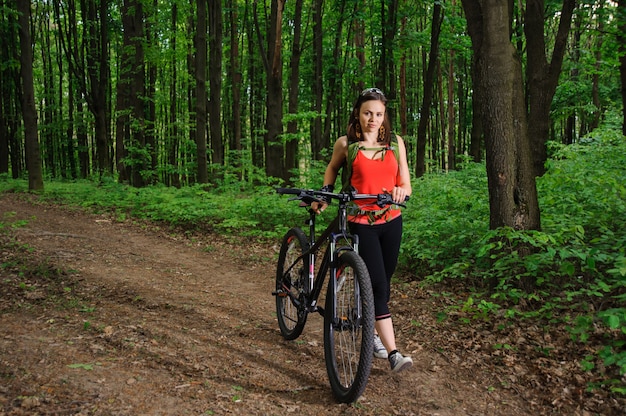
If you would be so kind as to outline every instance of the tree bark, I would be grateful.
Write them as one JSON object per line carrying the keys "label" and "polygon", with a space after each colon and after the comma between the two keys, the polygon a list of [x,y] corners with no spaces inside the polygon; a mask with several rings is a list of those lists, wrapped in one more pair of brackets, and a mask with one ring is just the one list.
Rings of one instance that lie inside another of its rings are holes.
{"label": "tree bark", "polygon": [[395,103],[397,92],[396,60],[394,56],[395,48],[395,38],[398,28],[398,0],[381,0],[381,24],[383,29],[381,34],[382,48],[378,65],[379,69],[375,83],[385,92],[388,103],[386,111],[391,124],[393,127],[396,114]]}
{"label": "tree bark", "polygon": [[130,125],[132,145],[136,150],[135,154],[131,155],[133,160],[131,180],[132,185],[136,187],[143,187],[147,183],[144,173],[149,168],[149,159],[146,153],[146,137],[145,139],[146,125],[144,103],[146,93],[145,86],[145,67],[143,42],[145,42],[144,25],[144,16],[142,2],[139,0],[127,0],[133,14],[130,16],[132,28],[130,41],[134,52],[132,57],[131,84],[131,121]]}
{"label": "tree bark", "polygon": [[[144,118],[145,128],[145,146],[148,154],[147,167],[148,173],[145,179],[147,183],[154,184],[158,179],[156,174],[158,162],[156,123],[156,99],[157,67],[159,60],[150,54],[146,60],[147,69],[146,73],[147,79],[147,83],[145,89],[145,107],[147,111]],[[154,48],[158,43],[158,31],[155,22],[158,18],[156,14],[157,8],[157,0],[152,0],[152,4],[146,17],[146,34],[145,38],[149,49]]]}
{"label": "tree bark", "polygon": [[197,173],[196,178],[197,182],[203,184],[208,182],[208,169],[206,127],[207,125],[207,100],[206,83],[207,61],[207,4],[206,0],[201,0],[197,2],[197,21],[195,39],[196,54],[195,55],[195,79],[196,83],[195,92],[195,137],[197,157]]}
{"label": "tree bark", "polygon": [[433,10],[433,17],[431,25],[431,39],[428,66],[424,80],[424,92],[417,134],[417,160],[415,170],[416,177],[420,177],[424,175],[425,171],[425,164],[427,129],[430,118],[430,111],[434,93],[433,89],[438,57],[439,37],[443,20],[443,15],[442,8],[440,3],[435,3]]}
{"label": "tree bark", "polygon": [[321,158],[321,151],[328,143],[323,137],[321,116],[323,101],[323,27],[322,20],[323,0],[315,0],[313,6],[313,78],[311,84],[313,103],[313,111],[321,115],[316,117],[312,122],[311,129],[311,150],[313,159],[318,160]]}
{"label": "tree bark", "polygon": [[618,14],[619,22],[618,27],[620,28],[618,36],[619,50],[620,51],[619,58],[620,66],[619,64],[621,86],[622,110],[623,117],[622,126],[622,134],[626,136],[626,0],[618,0]]}
{"label": "tree bark", "polygon": [[232,129],[232,141],[230,145],[231,150],[242,151],[242,145],[241,141],[242,137],[241,106],[241,85],[242,81],[241,66],[239,59],[238,27],[237,0],[229,0],[230,36],[230,77],[232,81],[231,86],[232,102],[231,109],[232,113],[231,115],[232,119],[231,123]]}
{"label": "tree bark", "polygon": [[[303,4],[303,0],[296,0],[294,15],[292,50],[290,62],[289,91],[288,113],[291,115],[297,114],[299,109],[300,61],[302,54],[301,43],[302,10]],[[285,169],[287,176],[285,179],[287,184],[292,184],[292,171],[296,169],[299,143],[298,132],[298,122],[296,118],[288,122],[287,127],[288,138],[285,147]]]}
{"label": "tree bark", "polygon": [[[331,137],[331,126],[334,121],[337,125],[340,118],[337,113],[337,108],[342,106],[337,106],[337,102],[341,99],[341,78],[340,65],[342,40],[343,24],[347,19],[346,15],[346,2],[340,2],[338,5],[339,9],[339,13],[336,20],[337,24],[334,36],[334,41],[332,57],[332,61],[330,65],[329,72],[328,88],[327,96],[333,98],[326,101],[326,108],[324,124],[324,128],[321,140],[322,147],[326,147],[332,142]],[[321,3],[323,0],[315,0]]]}
{"label": "tree bark", "polygon": [[224,165],[224,146],[222,132],[222,123],[221,112],[222,100],[222,56],[223,22],[221,1],[208,0],[209,22],[209,101],[208,106],[209,126],[211,149],[211,162],[216,165]]}
{"label": "tree bark", "polygon": [[528,137],[521,64],[516,51],[510,40],[511,26],[511,6],[494,0],[463,0],[464,7],[476,62],[476,89],[480,89],[483,107],[483,120],[486,148],[486,159],[489,194],[490,216],[490,228],[494,229],[506,226],[521,230],[540,230],[540,217],[537,194]]}
{"label": "tree bark", "polygon": [[84,21],[88,22],[88,38],[86,56],[86,70],[89,87],[84,90],[88,106],[94,117],[94,126],[96,146],[97,169],[101,176],[105,172],[112,173],[112,163],[110,155],[110,147],[107,110],[107,93],[109,86],[108,68],[109,70],[107,25],[108,15],[108,0],[88,0],[86,10],[83,14]]}
{"label": "tree bark", "polygon": [[165,140],[167,164],[167,168],[165,176],[165,184],[179,188],[181,185],[180,181],[178,156],[179,148],[179,134],[177,106],[178,98],[177,48],[176,35],[178,23],[178,8],[176,3],[173,2],[170,31],[170,42],[172,50],[172,55],[170,61],[171,73],[169,81],[169,102],[167,135]]}
{"label": "tree bark", "polygon": [[37,115],[34,96],[33,73],[33,53],[31,44],[30,23],[31,4],[30,0],[17,0],[17,4],[20,44],[20,60],[22,87],[23,94],[22,99],[22,105],[26,158],[26,163],[28,172],[29,190],[34,191],[41,191],[44,187],[42,172],[42,164],[38,139],[38,134]]}
{"label": "tree bark", "polygon": [[282,57],[281,53],[282,41],[282,16],[284,8],[285,0],[271,0],[271,7],[267,49],[268,53],[265,63],[267,85],[266,106],[267,111],[265,145],[265,167],[267,176],[278,178],[283,178],[287,177],[284,166],[283,146],[281,136],[283,131],[282,120],[283,113],[282,84]]}
{"label": "tree bark", "polygon": [[567,44],[573,13],[576,6],[576,0],[564,0],[560,15],[560,21],[550,62],[546,56],[546,45],[544,32],[545,18],[545,0],[527,0],[526,7],[524,30],[527,42],[527,72],[526,76],[528,87],[528,119],[533,121],[529,125],[529,135],[533,159],[533,168],[536,176],[542,176],[545,172],[545,163],[547,159],[547,152],[546,143],[549,137],[550,123],[550,109],[557,85]]}
{"label": "tree bark", "polygon": [[456,154],[455,129],[456,125],[455,120],[455,101],[454,97],[455,77],[454,66],[455,54],[454,50],[450,50],[449,55],[447,88],[448,86],[447,95],[447,165],[449,170],[456,170]]}
{"label": "tree bark", "polygon": [[[12,179],[16,179],[22,176],[24,165],[22,141],[18,137],[21,121],[21,102],[22,92],[19,66],[13,65],[3,65],[0,69],[0,99],[2,103],[0,111],[1,135],[0,141],[4,141],[0,148],[0,158],[5,159],[2,163],[6,166],[0,172],[7,172],[10,166]],[[0,43],[0,53],[5,60],[15,62],[19,61],[19,39],[17,15],[9,12],[6,16],[6,24],[0,28],[0,35],[4,41]]]}

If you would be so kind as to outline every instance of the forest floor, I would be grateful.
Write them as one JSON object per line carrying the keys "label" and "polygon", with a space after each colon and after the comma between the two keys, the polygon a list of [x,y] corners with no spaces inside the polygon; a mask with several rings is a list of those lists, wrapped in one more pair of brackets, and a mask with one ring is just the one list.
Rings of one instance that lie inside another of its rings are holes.
{"label": "forest floor", "polygon": [[[605,392],[588,393],[584,385],[589,381],[578,367],[579,351],[573,352],[564,331],[515,326],[489,330],[485,323],[462,323],[462,319],[439,319],[451,297],[436,295],[453,287],[424,290],[415,283],[394,283],[391,306],[400,350],[412,356],[415,364],[410,370],[396,375],[389,372],[387,361],[375,359],[367,388],[357,404],[337,404],[333,399],[325,371],[321,316],[311,315],[299,340],[283,341],[275,318],[274,271],[277,246],[249,245],[211,235],[189,235],[152,224],[115,221],[105,215],[95,215],[71,208],[40,203],[34,195],[0,194],[0,222],[14,225],[0,236],[0,415],[212,415],[235,414],[256,415],[488,415],[501,416],[561,414],[565,415],[626,414],[626,402]],[[552,354],[537,354],[540,349],[552,349]]]}

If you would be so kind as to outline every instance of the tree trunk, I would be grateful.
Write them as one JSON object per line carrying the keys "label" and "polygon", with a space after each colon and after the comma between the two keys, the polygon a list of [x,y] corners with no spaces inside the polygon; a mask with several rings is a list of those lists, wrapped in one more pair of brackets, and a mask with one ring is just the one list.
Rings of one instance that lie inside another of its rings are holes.
{"label": "tree trunk", "polygon": [[[20,68],[15,65],[1,65],[0,70],[0,111],[0,122],[2,126],[0,132],[0,142],[4,142],[0,147],[0,158],[3,159],[0,173],[8,172],[10,166],[12,179],[16,179],[22,176],[24,165],[22,146],[22,141],[18,139],[18,132],[21,121],[21,102],[22,92],[20,78]],[[0,43],[0,53],[5,60],[15,62],[19,61],[19,36],[17,28],[18,23],[16,13],[7,13],[5,24],[0,27],[0,35],[4,41]]]}
{"label": "tree trunk", "polygon": [[454,50],[450,50],[449,54],[449,58],[447,88],[447,164],[449,170],[456,170],[456,157],[455,134],[456,123],[455,120],[455,105],[456,100],[454,98],[455,76],[454,68],[455,54]]}
{"label": "tree trunk", "polygon": [[527,0],[526,7],[524,30],[527,42],[527,72],[526,76],[528,85],[528,119],[533,121],[529,125],[529,134],[535,175],[540,176],[545,172],[545,163],[547,159],[547,152],[546,143],[549,137],[550,123],[550,110],[561,70],[576,0],[564,0],[560,16],[560,22],[550,63],[546,56],[546,48],[544,32],[545,20],[545,0]]}
{"label": "tree trunk", "polygon": [[229,0],[228,9],[229,7],[230,29],[230,77],[232,81],[231,87],[232,101],[231,109],[232,125],[232,140],[230,148],[237,151],[242,151],[242,145],[241,141],[242,137],[241,104],[241,91],[242,77],[239,58],[239,48],[237,2],[236,0]]}
{"label": "tree trunk", "polygon": [[622,123],[622,134],[626,136],[626,0],[618,0],[618,8],[619,22],[618,26],[620,30],[618,32],[619,54],[619,58],[620,66],[619,64],[621,87],[622,109],[623,120]]}
{"label": "tree trunk", "polygon": [[379,68],[376,79],[375,84],[381,87],[390,103],[386,110],[391,124],[393,127],[396,110],[393,104],[396,99],[397,82],[395,60],[394,54],[395,50],[395,35],[398,29],[398,25],[397,21],[398,17],[397,13],[398,9],[398,0],[380,0],[381,4],[381,25],[382,29],[381,38],[382,47],[380,57],[378,64]]}
{"label": "tree trunk", "polygon": [[280,178],[285,178],[283,147],[281,135],[283,131],[282,124],[283,109],[282,88],[282,58],[281,54],[282,42],[282,16],[284,8],[285,0],[271,0],[270,23],[268,37],[267,59],[265,63],[267,86],[266,105],[267,113],[265,143],[265,162],[266,174],[271,177]]}
{"label": "tree trunk", "polygon": [[[145,95],[145,99],[147,112],[145,116],[145,138],[146,150],[148,153],[147,167],[149,170],[149,174],[145,179],[151,184],[155,183],[158,179],[156,174],[158,165],[158,160],[156,126],[156,99],[157,67],[159,60],[150,55],[147,60],[147,83]],[[157,0],[152,0],[152,4],[150,10],[151,15],[146,17],[146,42],[149,48],[154,48],[158,41],[158,31],[154,22],[158,17],[156,16],[157,4]]]}
{"label": "tree trunk", "polygon": [[[399,73],[400,91],[399,93],[400,97],[399,113],[400,123],[400,133],[404,138],[408,133],[408,120],[407,116],[408,112],[407,97],[407,51],[403,48],[400,60],[400,75]],[[406,16],[402,18],[401,33],[403,36],[406,32],[406,26],[407,18]],[[409,158],[409,165],[411,164],[411,160]],[[408,142],[406,146],[409,146]]]}
{"label": "tree trunk", "polygon": [[[483,132],[483,117],[482,113],[483,101],[479,89],[474,88],[472,96],[472,123],[470,137],[470,155],[475,163],[481,162],[482,158],[482,147],[484,130]],[[473,85],[477,85],[478,81],[476,58],[475,54],[471,66],[471,76]]]}
{"label": "tree trunk", "polygon": [[[5,116],[4,101],[0,96],[0,174],[4,174],[9,172],[9,147],[7,121]],[[3,77],[4,75],[4,70],[0,74],[0,94],[4,95],[5,90]]]}
{"label": "tree trunk", "polygon": [[521,66],[516,50],[510,40],[511,25],[510,20],[511,9],[496,0],[462,0],[466,14],[477,67],[475,88],[480,90],[483,106],[483,123],[485,135],[487,172],[489,192],[490,216],[490,229],[506,226],[522,230],[540,229],[540,217],[537,194],[529,146]]}
{"label": "tree trunk", "polygon": [[[302,8],[303,0],[296,0],[294,14],[292,50],[290,62],[289,92],[288,113],[292,115],[297,114],[299,109],[300,61],[302,53],[301,46]],[[292,175],[292,171],[296,169],[299,143],[298,132],[298,122],[296,118],[287,123],[287,131],[288,135],[285,152],[285,170],[287,174],[286,183],[293,184]]]}
{"label": "tree trunk", "polygon": [[165,144],[166,149],[167,167],[165,177],[165,184],[179,188],[181,185],[180,181],[178,156],[179,148],[179,136],[177,105],[178,99],[177,52],[176,34],[178,23],[178,8],[176,3],[172,3],[172,11],[170,31],[170,42],[172,50],[172,55],[170,61],[171,73],[169,81],[169,108],[167,134]]}
{"label": "tree trunk", "polygon": [[30,32],[30,19],[31,5],[30,0],[17,0],[17,8],[19,15],[18,19],[20,40],[20,60],[22,87],[23,94],[22,99],[22,105],[26,158],[26,163],[28,172],[29,190],[34,191],[41,191],[44,187],[42,172],[42,164],[39,146],[38,137],[37,115],[34,96],[33,73],[33,55]]}
{"label": "tree trunk", "polygon": [[195,40],[196,53],[195,56],[195,79],[196,83],[195,92],[195,137],[197,156],[197,183],[208,183],[207,138],[206,140],[207,110],[206,76],[207,68],[207,4],[206,0],[202,0],[197,3],[197,20]]}
{"label": "tree trunk", "polygon": [[[115,148],[115,162],[118,175],[118,182],[125,183],[129,181],[130,169],[127,169],[125,161],[127,157],[126,145],[130,140],[129,124],[130,122],[130,85],[132,81],[130,76],[131,72],[131,59],[128,48],[126,46],[129,42],[129,31],[124,30],[123,39],[123,46],[120,56],[119,72],[116,86],[117,92],[116,91]],[[123,27],[126,19],[123,11]]]}
{"label": "tree trunk", "polygon": [[[313,104],[312,110],[319,115],[312,121],[311,130],[311,151],[313,159],[318,160],[321,158],[321,152],[328,144],[323,135],[321,114],[323,105],[323,26],[322,22],[323,0],[315,0],[313,6],[313,78],[311,84]],[[339,30],[337,35],[342,31]]]}
{"label": "tree trunk", "polygon": [[209,20],[209,49],[210,53],[209,58],[210,65],[209,76],[209,106],[208,110],[209,120],[209,126],[211,149],[211,162],[216,165],[224,165],[224,146],[222,134],[222,121],[221,117],[222,95],[222,52],[223,26],[221,1],[208,0]]}
{"label": "tree trunk", "polygon": [[[340,65],[342,40],[343,22],[347,19],[345,15],[346,11],[346,2],[340,2],[338,6],[339,8],[339,14],[337,18],[337,27],[334,36],[334,43],[332,56],[332,60],[329,71],[328,90],[327,95],[335,99],[328,99],[326,103],[326,108],[324,124],[324,128],[321,140],[322,147],[328,146],[331,142],[331,126],[336,118],[337,107],[342,108],[336,105],[336,101],[340,101],[341,93],[341,78]],[[323,59],[317,57],[313,59]]]}
{"label": "tree trunk", "polygon": [[52,57],[49,51],[53,50],[50,37],[49,19],[40,19],[37,15],[33,21],[38,23],[38,33],[42,44],[41,53],[41,57],[43,88],[43,99],[46,104],[41,110],[42,122],[38,126],[42,128],[39,133],[40,139],[40,151],[42,155],[43,166],[48,174],[52,177],[57,177],[58,173],[59,162],[58,158],[60,154],[57,149],[59,129],[54,127],[54,120],[59,119],[54,110],[60,108],[60,103],[56,103],[56,97],[54,81],[54,73],[52,69]]}
{"label": "tree trunk", "polygon": [[145,95],[145,69],[143,43],[144,39],[143,18],[143,9],[140,2],[133,0],[125,0],[122,10],[123,36],[123,46],[122,60],[118,84],[118,104],[117,111],[119,115],[116,121],[116,157],[120,181],[129,180],[134,187],[141,187],[147,184],[145,173],[150,165],[149,157],[146,153],[145,130],[146,132],[144,103]]}
{"label": "tree trunk", "polygon": [[253,24],[247,26],[248,52],[247,70],[250,81],[249,108],[251,129],[250,130],[251,144],[250,142],[252,166],[263,167],[265,164],[265,144],[266,136],[262,132],[260,127],[266,125],[267,116],[265,111],[265,101],[264,97],[267,92],[266,79],[267,57],[266,46],[262,38],[258,17],[257,2],[252,2],[252,16]]}
{"label": "tree trunk", "polygon": [[89,0],[83,13],[83,19],[87,22],[88,32],[88,38],[86,56],[86,71],[89,86],[84,89],[88,106],[94,117],[94,126],[96,147],[97,169],[101,176],[104,172],[112,173],[112,166],[109,148],[109,131],[107,121],[107,92],[109,87],[108,64],[108,43],[107,30],[108,11],[107,0]]}
{"label": "tree trunk", "polygon": [[129,18],[131,19],[131,43],[134,53],[132,57],[131,86],[131,121],[130,126],[132,146],[135,151],[131,156],[133,161],[131,179],[132,185],[136,187],[142,187],[146,185],[146,179],[143,173],[149,168],[149,162],[146,152],[146,144],[145,137],[146,125],[144,105],[145,93],[145,68],[143,43],[145,42],[144,27],[144,18],[143,9],[141,1],[135,0],[127,0],[129,3],[129,8],[132,14]]}
{"label": "tree trunk", "polygon": [[433,89],[435,77],[435,72],[438,58],[439,36],[443,19],[443,15],[442,8],[440,3],[435,3],[433,10],[433,17],[431,25],[431,39],[428,65],[424,81],[424,92],[417,134],[417,160],[415,170],[416,177],[420,177],[424,175],[425,171],[425,164],[427,129],[430,118],[430,111],[434,93]]}
{"label": "tree trunk", "polygon": [[[356,56],[359,62],[359,70],[362,71],[365,69],[367,64],[365,52],[366,48],[365,33],[365,23],[363,20],[363,9],[367,6],[360,2],[355,2],[355,7],[353,15],[355,16],[353,21],[354,33],[353,46],[356,52]],[[359,91],[364,88],[362,81],[358,86]]]}
{"label": "tree trunk", "polygon": [[[589,131],[592,131],[598,127],[600,123],[603,110],[602,109],[602,105],[600,97],[600,79],[602,55],[604,24],[604,17],[600,16],[597,20],[598,29],[597,30],[598,34],[595,46],[595,70],[592,75],[592,101],[595,107],[589,127]],[[585,134],[588,132],[581,132],[581,134]]]}

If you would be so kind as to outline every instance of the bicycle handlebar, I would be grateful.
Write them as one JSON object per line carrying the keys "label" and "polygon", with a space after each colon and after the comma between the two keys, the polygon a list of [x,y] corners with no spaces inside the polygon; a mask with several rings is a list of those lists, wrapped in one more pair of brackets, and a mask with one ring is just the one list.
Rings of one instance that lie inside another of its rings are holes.
{"label": "bicycle handlebar", "polygon": [[[375,199],[378,206],[383,207],[394,204],[402,207],[406,207],[406,205],[402,203],[397,203],[392,200],[390,193],[372,194],[360,194],[355,191],[335,193],[319,190],[295,188],[284,188],[280,187],[275,189],[277,193],[282,194],[297,195],[289,200],[301,200],[309,205],[313,202],[326,202],[322,198],[336,199],[344,203],[356,200],[371,199]],[[405,201],[409,201],[409,196],[406,196]]]}

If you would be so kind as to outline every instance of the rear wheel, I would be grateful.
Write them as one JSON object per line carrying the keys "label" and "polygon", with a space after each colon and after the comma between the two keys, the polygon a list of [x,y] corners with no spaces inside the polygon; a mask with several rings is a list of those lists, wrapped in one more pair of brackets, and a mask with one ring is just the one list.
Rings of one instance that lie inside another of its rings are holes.
{"label": "rear wheel", "polygon": [[374,303],[370,277],[365,263],[357,253],[350,251],[340,254],[336,276],[331,276],[328,287],[324,320],[324,332],[325,358],[328,376],[334,396],[339,402],[348,403],[356,401],[365,389],[371,369],[373,353],[374,319]]}
{"label": "rear wheel", "polygon": [[279,327],[284,339],[291,340],[298,338],[302,332],[307,319],[306,298],[309,263],[308,256],[302,256],[308,248],[308,241],[306,236],[300,228],[294,227],[287,232],[283,239],[279,254],[276,276],[276,309]]}

